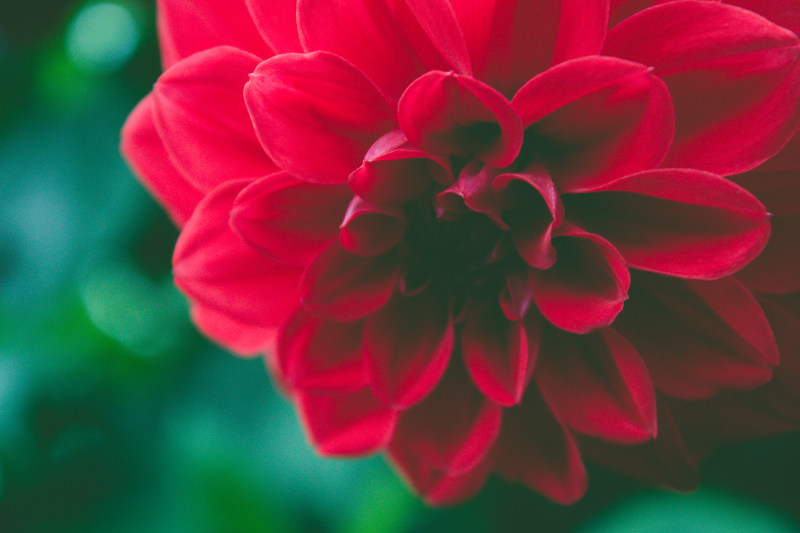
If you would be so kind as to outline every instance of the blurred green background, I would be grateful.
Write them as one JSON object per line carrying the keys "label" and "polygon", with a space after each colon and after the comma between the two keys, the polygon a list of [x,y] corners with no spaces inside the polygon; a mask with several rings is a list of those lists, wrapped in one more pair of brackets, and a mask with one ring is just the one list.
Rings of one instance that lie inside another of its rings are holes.
{"label": "blurred green background", "polygon": [[538,531],[623,532],[800,531],[800,437],[794,436],[719,450],[703,467],[704,488],[689,496],[652,489],[602,470],[592,469],[589,494],[572,508],[555,505],[522,487],[493,479],[476,499],[458,508],[431,510],[412,497],[381,458],[347,461],[318,458],[307,444],[291,407],[275,392],[260,360],[237,359],[202,339],[188,321],[186,303],[170,282],[170,254],[178,233],[161,210],[140,187],[117,153],[118,134],[127,114],[160,74],[152,0],[79,1],[69,0],[0,0],[0,301],[0,532],[345,532]]}

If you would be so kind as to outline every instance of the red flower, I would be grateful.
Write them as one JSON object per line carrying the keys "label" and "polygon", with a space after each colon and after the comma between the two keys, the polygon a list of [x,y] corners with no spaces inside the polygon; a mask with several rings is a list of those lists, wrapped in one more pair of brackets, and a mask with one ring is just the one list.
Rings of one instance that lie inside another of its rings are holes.
{"label": "red flower", "polygon": [[159,23],[166,72],[130,118],[123,133],[123,153],[183,229],[173,257],[175,281],[192,302],[193,319],[211,337],[239,354],[268,353],[273,372],[295,403],[313,444],[325,455],[356,455],[384,451],[417,492],[432,504],[460,501],[477,491],[492,470],[566,504],[579,499],[587,488],[583,456],[659,484],[686,489],[696,484],[696,460],[718,442],[796,430],[800,421],[800,138],[794,135],[800,116],[800,1],[508,0],[281,0],[162,0]]}

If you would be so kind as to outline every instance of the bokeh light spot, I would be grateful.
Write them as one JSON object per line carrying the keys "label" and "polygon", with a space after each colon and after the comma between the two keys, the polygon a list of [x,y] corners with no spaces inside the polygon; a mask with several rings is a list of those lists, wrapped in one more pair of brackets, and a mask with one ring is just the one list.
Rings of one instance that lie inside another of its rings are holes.
{"label": "bokeh light spot", "polygon": [[157,286],[131,265],[110,261],[106,263],[94,263],[82,280],[80,294],[88,316],[96,327],[131,351],[142,356],[156,356],[172,350],[180,337],[180,328],[185,319],[180,314],[186,312],[184,300],[169,281]]}
{"label": "bokeh light spot", "polygon": [[119,70],[131,59],[139,44],[141,37],[141,30],[132,12],[123,5],[109,2],[88,4],[80,10],[71,22],[67,30],[66,41],[67,52],[71,60],[78,69],[93,74],[108,74]]}

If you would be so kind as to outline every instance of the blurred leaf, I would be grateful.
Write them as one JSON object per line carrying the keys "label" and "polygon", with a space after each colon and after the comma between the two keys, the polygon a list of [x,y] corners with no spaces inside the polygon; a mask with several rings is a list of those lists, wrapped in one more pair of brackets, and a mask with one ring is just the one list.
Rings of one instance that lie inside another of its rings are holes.
{"label": "blurred leaf", "polygon": [[778,512],[731,494],[706,489],[685,495],[663,492],[649,492],[623,501],[597,518],[589,521],[578,533],[727,533],[748,532],[771,533],[790,533],[798,531],[796,525]]}
{"label": "blurred leaf", "polygon": [[351,517],[340,530],[343,533],[398,533],[409,530],[409,527],[418,516],[421,504],[400,481],[395,473],[385,467],[376,470],[370,481],[364,484],[361,500],[351,513]]}

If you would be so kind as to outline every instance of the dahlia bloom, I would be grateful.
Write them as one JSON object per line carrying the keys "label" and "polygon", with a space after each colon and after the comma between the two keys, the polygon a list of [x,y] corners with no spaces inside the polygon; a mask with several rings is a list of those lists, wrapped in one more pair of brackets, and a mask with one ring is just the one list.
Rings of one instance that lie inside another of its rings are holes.
{"label": "dahlia bloom", "polygon": [[196,326],[237,354],[266,354],[271,372],[294,403],[312,443],[323,454],[350,456],[383,451],[414,490],[432,504],[459,502],[477,492],[491,472],[525,484],[558,503],[576,502],[588,487],[584,458],[661,485],[686,489],[697,485],[696,461],[719,443],[797,430],[800,423],[800,183],[800,0],[492,0],[160,0],[158,25],[166,71],[124,125],[122,153],[183,230],[174,253],[174,281],[188,297]]}

